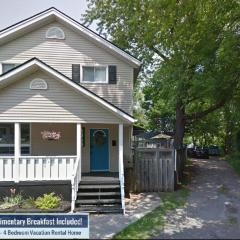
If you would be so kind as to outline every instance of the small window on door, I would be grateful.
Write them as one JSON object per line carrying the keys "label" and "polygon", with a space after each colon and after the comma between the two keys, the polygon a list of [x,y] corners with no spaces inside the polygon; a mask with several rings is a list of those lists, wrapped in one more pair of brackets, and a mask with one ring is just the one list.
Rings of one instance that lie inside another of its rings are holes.
{"label": "small window on door", "polygon": [[94,135],[94,144],[100,146],[105,144],[107,139],[106,136],[105,132],[101,130],[96,130],[93,135]]}

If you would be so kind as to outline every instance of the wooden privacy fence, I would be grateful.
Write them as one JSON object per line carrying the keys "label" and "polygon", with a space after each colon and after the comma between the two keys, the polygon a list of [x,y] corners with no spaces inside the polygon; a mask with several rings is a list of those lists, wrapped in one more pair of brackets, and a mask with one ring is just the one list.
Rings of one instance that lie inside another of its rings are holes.
{"label": "wooden privacy fence", "polygon": [[136,148],[134,151],[134,163],[133,167],[134,173],[134,188],[135,192],[151,192],[170,191],[174,191],[174,174],[175,164],[174,149],[156,148]]}

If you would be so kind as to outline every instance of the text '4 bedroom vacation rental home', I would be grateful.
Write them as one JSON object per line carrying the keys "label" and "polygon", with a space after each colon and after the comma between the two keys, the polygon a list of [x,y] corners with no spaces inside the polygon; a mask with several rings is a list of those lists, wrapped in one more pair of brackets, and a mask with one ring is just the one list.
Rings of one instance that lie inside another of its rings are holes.
{"label": "text '4 bedroom vacation rental home'", "polygon": [[89,211],[95,211],[124,212],[124,165],[131,157],[131,137],[134,120],[132,116],[133,94],[133,84],[141,63],[133,57],[55,8],[51,8],[47,10],[0,31],[0,182],[1,194],[6,193],[12,187],[34,196],[50,191],[62,195],[65,199],[72,202],[72,210]]}

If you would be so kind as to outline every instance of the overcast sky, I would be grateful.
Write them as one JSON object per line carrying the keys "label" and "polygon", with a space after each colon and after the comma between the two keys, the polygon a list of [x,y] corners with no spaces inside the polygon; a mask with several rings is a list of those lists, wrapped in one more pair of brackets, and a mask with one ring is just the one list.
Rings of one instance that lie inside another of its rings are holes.
{"label": "overcast sky", "polygon": [[[0,6],[0,30],[7,27],[44,10],[51,7],[55,7],[73,18],[78,21],[80,21],[81,15],[87,9],[87,5],[86,0],[0,0],[1,5]],[[94,24],[91,29],[95,30]]]}

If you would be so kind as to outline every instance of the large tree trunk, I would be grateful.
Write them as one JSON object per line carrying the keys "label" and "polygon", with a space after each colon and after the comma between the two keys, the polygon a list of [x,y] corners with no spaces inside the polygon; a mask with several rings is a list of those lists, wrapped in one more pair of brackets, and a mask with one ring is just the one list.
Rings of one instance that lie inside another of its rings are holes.
{"label": "large tree trunk", "polygon": [[177,183],[179,183],[183,177],[184,163],[184,153],[182,148],[183,146],[183,142],[185,127],[185,122],[184,115],[185,113],[184,108],[181,103],[182,102],[178,102],[176,105],[176,118],[175,127],[174,146],[175,148],[177,153],[176,158],[176,168],[177,166],[174,176],[175,174],[175,188],[177,187]]}
{"label": "large tree trunk", "polygon": [[181,149],[183,145],[183,141],[185,128],[185,122],[184,113],[185,115],[184,107],[182,105],[180,101],[176,104],[176,115],[175,130],[174,141],[174,145],[175,149]]}
{"label": "large tree trunk", "polygon": [[225,154],[229,154],[232,153],[233,149],[233,129],[234,127],[232,123],[227,121],[225,131],[225,145],[224,143],[225,147],[224,145]]}

